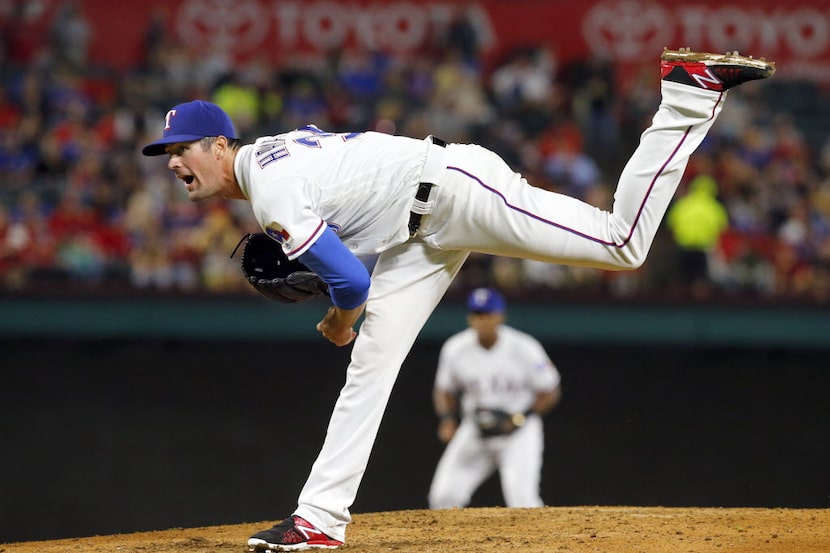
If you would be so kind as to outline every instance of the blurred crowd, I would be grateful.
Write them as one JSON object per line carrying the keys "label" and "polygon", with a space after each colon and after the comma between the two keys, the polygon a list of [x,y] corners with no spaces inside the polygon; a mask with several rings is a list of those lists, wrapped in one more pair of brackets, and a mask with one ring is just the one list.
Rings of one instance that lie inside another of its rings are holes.
{"label": "blurred crowd", "polygon": [[[0,36],[0,292],[75,291],[238,293],[248,290],[230,253],[244,233],[258,230],[245,202],[190,203],[161,160],[140,156],[140,146],[159,137],[164,114],[172,105],[198,97],[216,102],[231,115],[244,141],[311,123],[330,131],[374,130],[417,137],[434,134],[450,141],[475,142],[497,151],[533,185],[573,195],[600,207],[609,208],[617,177],[659,102],[657,59],[642,67],[620,67],[597,57],[563,65],[552,48],[528,48],[512,52],[495,63],[483,64],[474,31],[462,14],[430,51],[403,57],[375,51],[337,51],[322,55],[296,55],[276,65],[257,58],[238,64],[226,52],[178,43],[155,17],[146,30],[143,61],[126,72],[93,65],[88,58],[89,28],[79,4],[68,2],[56,13],[49,34],[32,36],[10,14]],[[791,103],[781,102],[774,80],[731,90],[725,111],[691,162],[645,266],[634,272],[614,273],[472,254],[454,287],[494,284],[514,296],[577,294],[606,297],[749,298],[830,301],[830,141],[805,133],[797,102],[827,103],[826,93],[810,83],[786,83]]]}

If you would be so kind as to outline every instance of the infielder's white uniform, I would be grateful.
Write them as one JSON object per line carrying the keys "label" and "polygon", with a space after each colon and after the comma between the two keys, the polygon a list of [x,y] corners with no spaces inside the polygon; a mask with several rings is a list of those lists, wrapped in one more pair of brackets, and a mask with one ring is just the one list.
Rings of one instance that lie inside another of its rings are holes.
{"label": "infielder's white uniform", "polygon": [[[612,212],[605,212],[575,199],[531,187],[497,155],[479,146],[451,144],[445,148],[423,141],[374,133],[335,135],[307,129],[261,139],[239,150],[234,171],[259,223],[273,237],[281,241],[290,258],[300,256],[329,225],[354,254],[380,253],[372,275],[365,317],[354,345],[345,383],[331,417],[325,442],[301,493],[296,513],[330,536],[343,542],[353,503],[389,397],[401,365],[421,329],[471,251],[607,269],[635,268],[642,264],[691,155],[703,139],[722,107],[726,94],[662,80],[662,102],[650,128],[643,133],[640,144],[620,176]],[[435,182],[418,235],[410,238],[406,227],[418,182]]]}
{"label": "infielder's white uniform", "polygon": [[472,416],[477,408],[497,409],[510,413],[524,413],[532,407],[538,393],[554,391],[562,378],[540,343],[531,336],[503,324],[499,326],[497,342],[489,349],[482,346],[476,331],[469,328],[449,338],[441,349],[434,387],[441,391],[461,396],[461,423],[438,463],[429,493],[429,507],[435,509],[467,506],[475,490],[498,468],[500,475],[502,492],[507,507],[540,507],[544,504],[539,491],[544,446],[543,423],[540,415],[530,414],[524,425],[505,436],[482,438]]}

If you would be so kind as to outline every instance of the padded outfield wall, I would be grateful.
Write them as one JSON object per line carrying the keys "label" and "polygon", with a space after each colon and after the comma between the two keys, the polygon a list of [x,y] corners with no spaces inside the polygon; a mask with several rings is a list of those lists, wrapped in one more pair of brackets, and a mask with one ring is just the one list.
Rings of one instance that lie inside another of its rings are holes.
{"label": "padded outfield wall", "polygon": [[[285,318],[285,309],[259,300],[54,302],[10,299],[0,302],[0,375],[0,542],[277,519],[289,512],[322,440],[327,419],[342,382],[349,351],[327,345],[312,330],[325,305],[304,306]],[[830,507],[830,452],[825,433],[830,424],[830,353],[825,336],[827,314],[815,309],[757,309],[579,306],[549,306],[545,315],[536,309],[513,304],[508,316],[516,326],[538,333],[563,375],[564,401],[547,419],[543,496],[549,505],[613,505]],[[424,508],[429,481],[440,452],[429,396],[441,339],[463,325],[463,308],[448,303],[435,314],[406,362],[393,395],[354,512]],[[502,504],[497,482],[492,479],[476,496],[475,505]]]}

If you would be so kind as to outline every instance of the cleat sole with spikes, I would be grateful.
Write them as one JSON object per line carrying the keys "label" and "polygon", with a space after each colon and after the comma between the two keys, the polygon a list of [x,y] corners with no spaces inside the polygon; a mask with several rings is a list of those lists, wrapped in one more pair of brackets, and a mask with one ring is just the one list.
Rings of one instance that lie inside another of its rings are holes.
{"label": "cleat sole with spikes", "polygon": [[775,63],[762,58],[757,59],[750,56],[742,56],[736,51],[722,54],[695,52],[688,48],[673,50],[665,48],[661,56],[661,68],[663,80],[675,82],[713,91],[724,91],[748,81],[768,78],[775,73]]}
{"label": "cleat sole with spikes", "polygon": [[767,76],[771,76],[775,71],[775,62],[768,61],[763,57],[757,59],[750,56],[741,56],[738,51],[722,54],[695,52],[688,48],[682,48],[678,50],[670,50],[666,47],[661,56],[661,61],[701,62],[707,65],[718,64],[740,65],[757,69],[768,72]]}

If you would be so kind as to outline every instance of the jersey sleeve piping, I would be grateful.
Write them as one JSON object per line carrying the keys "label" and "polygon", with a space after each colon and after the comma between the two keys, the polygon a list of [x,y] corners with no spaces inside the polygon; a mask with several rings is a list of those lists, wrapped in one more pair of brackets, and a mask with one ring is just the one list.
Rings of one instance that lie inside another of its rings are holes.
{"label": "jersey sleeve piping", "polygon": [[298,257],[306,251],[322,234],[326,227],[323,220],[321,219],[317,227],[310,237],[296,248],[286,253],[287,257],[292,260]]}

